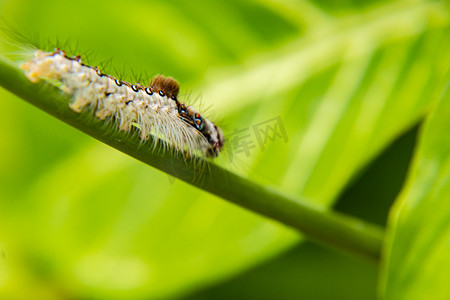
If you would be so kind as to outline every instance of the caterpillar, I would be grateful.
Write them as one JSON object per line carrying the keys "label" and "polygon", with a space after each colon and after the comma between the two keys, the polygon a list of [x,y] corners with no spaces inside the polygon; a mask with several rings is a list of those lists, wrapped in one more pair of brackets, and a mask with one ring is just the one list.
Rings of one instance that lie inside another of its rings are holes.
{"label": "caterpillar", "polygon": [[160,75],[154,77],[147,87],[138,83],[132,84],[103,73],[99,68],[85,65],[79,55],[71,57],[64,52],[58,48],[54,52],[35,51],[34,57],[21,65],[28,79],[34,83],[42,79],[52,79],[58,81],[62,90],[72,96],[73,100],[68,106],[76,112],[81,112],[86,108],[93,109],[97,118],[104,120],[109,118],[118,123],[118,128],[123,131],[130,131],[134,127],[140,131],[139,135],[142,141],[147,141],[153,135],[155,143],[160,140],[189,156],[203,156],[207,158],[213,158],[218,156],[224,144],[224,136],[222,130],[209,120],[205,118],[194,108],[185,104],[178,100],[179,86],[178,82],[173,78]]}

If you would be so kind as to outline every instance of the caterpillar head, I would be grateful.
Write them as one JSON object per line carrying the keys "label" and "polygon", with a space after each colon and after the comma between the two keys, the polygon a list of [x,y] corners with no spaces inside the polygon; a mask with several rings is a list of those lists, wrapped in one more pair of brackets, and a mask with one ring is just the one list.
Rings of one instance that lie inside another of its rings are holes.
{"label": "caterpillar head", "polygon": [[205,153],[206,157],[213,158],[218,156],[223,147],[225,139],[222,131],[219,127],[215,126],[212,122],[208,121],[212,126],[210,127],[210,131],[208,135],[205,135],[208,140],[210,146],[206,151]]}

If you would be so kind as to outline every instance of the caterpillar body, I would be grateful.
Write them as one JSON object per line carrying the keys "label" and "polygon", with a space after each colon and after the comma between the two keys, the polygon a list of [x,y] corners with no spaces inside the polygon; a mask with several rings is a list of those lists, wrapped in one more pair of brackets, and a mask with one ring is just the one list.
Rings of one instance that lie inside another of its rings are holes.
{"label": "caterpillar body", "polygon": [[94,110],[96,117],[103,120],[110,118],[118,123],[119,130],[130,131],[134,126],[140,130],[140,138],[145,142],[151,134],[155,141],[161,140],[189,156],[195,156],[202,155],[208,158],[212,158],[218,156],[224,144],[224,136],[221,129],[212,122],[205,118],[194,108],[186,105],[178,100],[179,84],[171,77],[155,76],[147,87],[138,83],[132,84],[103,73],[96,67],[92,67],[84,64],[80,56],[68,57],[64,51],[57,49],[53,52],[36,51],[33,58],[21,65],[26,75],[32,82],[36,82],[40,79],[53,79],[60,82],[62,90],[72,95],[73,100],[69,105],[72,110],[79,112],[88,107]]}

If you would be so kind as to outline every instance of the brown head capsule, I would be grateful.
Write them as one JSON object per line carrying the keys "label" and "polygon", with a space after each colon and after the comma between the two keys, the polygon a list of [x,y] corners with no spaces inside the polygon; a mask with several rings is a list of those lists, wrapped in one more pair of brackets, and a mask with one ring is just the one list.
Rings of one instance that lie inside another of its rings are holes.
{"label": "brown head capsule", "polygon": [[151,80],[150,85],[153,91],[158,91],[161,95],[161,96],[165,95],[169,98],[172,99],[176,99],[179,92],[179,85],[177,81],[171,77],[167,77],[161,75],[157,76],[156,76]]}

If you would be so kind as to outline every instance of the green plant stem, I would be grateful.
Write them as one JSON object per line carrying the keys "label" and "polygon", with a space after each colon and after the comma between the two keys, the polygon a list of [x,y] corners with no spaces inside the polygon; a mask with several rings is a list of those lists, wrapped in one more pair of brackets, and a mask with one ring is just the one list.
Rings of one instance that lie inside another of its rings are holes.
{"label": "green plant stem", "polygon": [[308,202],[288,197],[230,172],[208,161],[199,163],[198,159],[185,157],[172,151],[164,151],[164,146],[161,142],[154,146],[152,142],[143,143],[136,134],[132,134],[116,130],[113,122],[105,122],[95,118],[91,112],[77,113],[71,110],[68,105],[71,98],[55,87],[43,82],[33,83],[26,78],[22,70],[7,60],[0,57],[0,85],[28,102],[91,136],[143,162],[197,187],[243,207],[297,229],[307,237],[321,244],[365,257],[376,262],[379,260],[383,236],[383,230],[376,226],[354,218],[330,211],[323,207],[316,206]]}

